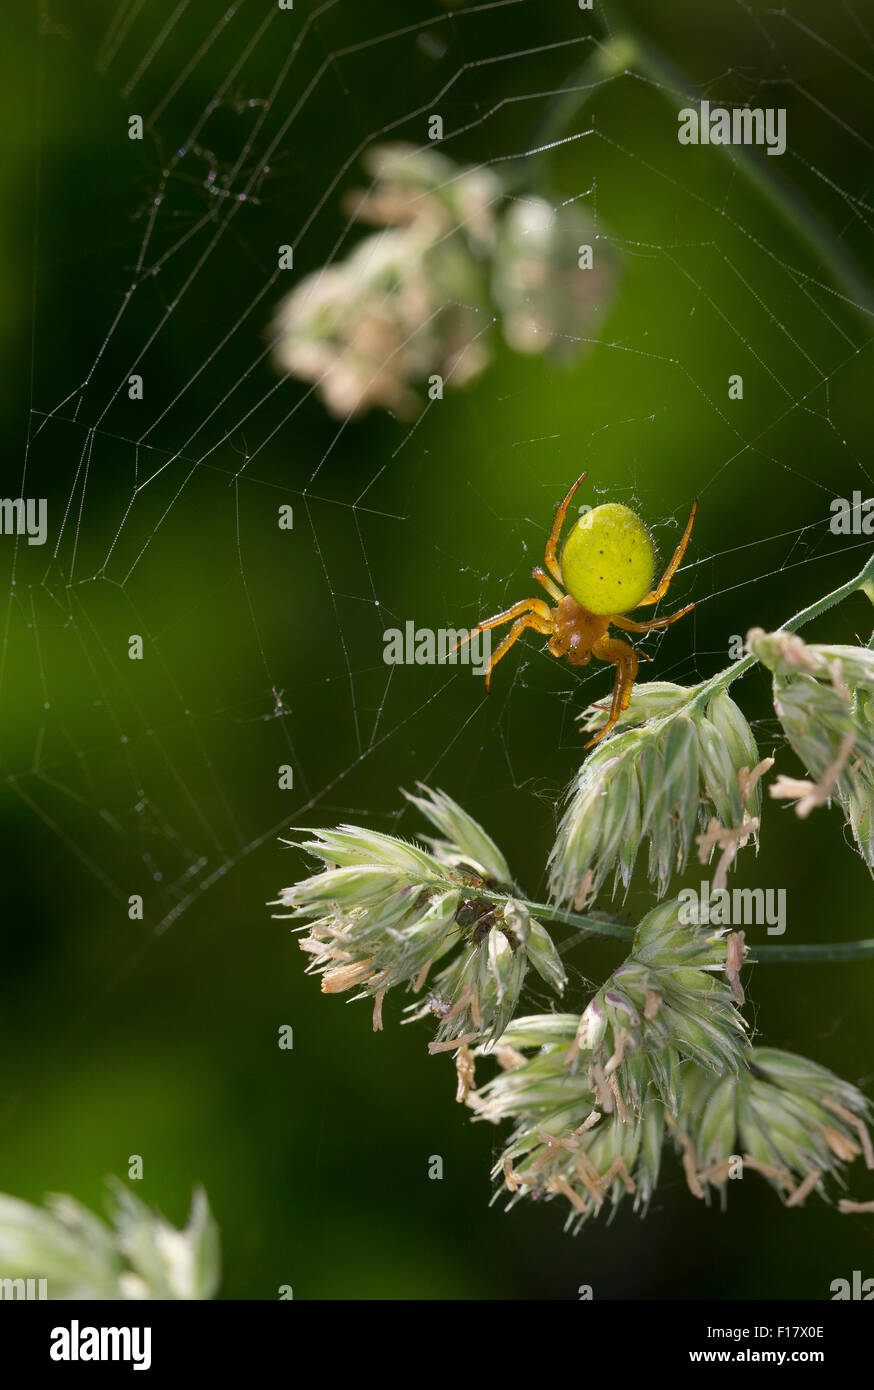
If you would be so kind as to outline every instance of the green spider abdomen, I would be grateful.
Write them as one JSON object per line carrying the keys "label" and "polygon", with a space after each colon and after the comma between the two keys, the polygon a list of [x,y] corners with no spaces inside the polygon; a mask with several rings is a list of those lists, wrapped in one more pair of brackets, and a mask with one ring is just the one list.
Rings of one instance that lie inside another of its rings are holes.
{"label": "green spider abdomen", "polygon": [[583,514],[568,535],[561,554],[560,565],[564,587],[574,600],[591,613],[599,615],[622,614],[636,607],[653,586],[655,550],[649,531],[639,517],[626,506],[615,502],[598,506]]}

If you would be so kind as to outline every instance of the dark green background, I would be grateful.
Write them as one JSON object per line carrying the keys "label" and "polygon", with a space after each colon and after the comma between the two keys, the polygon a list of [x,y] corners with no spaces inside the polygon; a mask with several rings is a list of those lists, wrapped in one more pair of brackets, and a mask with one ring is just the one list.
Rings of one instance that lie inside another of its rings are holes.
{"label": "dark green background", "polygon": [[[825,1298],[832,1278],[871,1271],[873,1219],[841,1217],[816,1199],[791,1212],[754,1175],[731,1190],[727,1216],[692,1200],[673,1157],[647,1220],[627,1208],[575,1239],[563,1235],[561,1206],[489,1207],[489,1169],[502,1135],[453,1104],[452,1061],[426,1055],[427,1027],[398,1028],[403,999],[388,999],[385,1033],[373,1035],[367,1006],[321,996],[292,937],[266,904],[303,866],[277,839],[286,826],[351,819],[412,834],[397,788],[422,777],[452,793],[494,833],[531,897],[542,897],[558,802],[582,755],[574,714],[609,687],[607,671],[572,672],[527,638],[498,670],[490,700],[464,669],[398,668],[387,687],[381,632],[409,618],[434,628],[465,625],[527,593],[556,501],[584,466],[595,497],[631,501],[653,526],[665,559],[696,493],[701,517],[671,598],[698,602],[696,613],[653,646],[652,678],[694,680],[725,665],[730,636],[777,623],[860,568],[866,542],[828,534],[828,501],[870,486],[870,324],[788,216],[752,186],[727,151],[680,148],[670,94],[632,75],[598,87],[568,120],[567,135],[594,129],[530,168],[530,191],[592,207],[623,268],[614,310],[585,331],[603,342],[571,370],[501,349],[480,381],[429,409],[416,430],[380,413],[340,427],[300,387],[278,382],[263,354],[270,317],[287,281],[263,294],[282,242],[296,243],[296,276],[325,262],[345,229],[340,197],[362,179],[354,153],[381,133],[422,143],[429,111],[441,112],[453,159],[501,162],[532,145],[550,102],[620,15],[609,3],[588,14],[570,0],[534,0],[475,13],[425,0],[322,6],[257,132],[254,124],[314,6],[302,0],[254,39],[272,4],[246,0],[168,103],[170,89],[228,6],[192,2],[127,95],[123,94],[175,7],[149,0],[105,71],[94,63],[115,6],[59,0],[4,15],[2,295],[4,495],[18,496],[27,431],[32,442],[25,494],[50,499],[50,544],[21,550],[4,643],[2,714],[5,941],[0,988],[0,1189],[35,1200],[55,1189],[99,1205],[104,1177],[143,1155],[141,1195],[181,1221],[193,1182],[204,1182],[222,1230],[226,1296],[272,1298],[287,1283],[299,1298],[571,1298],[587,1282],[598,1298]],[[793,4],[784,15],[684,2],[628,7],[652,41],[713,102],[786,106],[790,149],[758,165],[796,195],[858,264],[869,259],[871,5]],[[788,890],[789,943],[871,934],[871,882],[833,811],[804,822],[768,803],[759,858],[747,850],[737,881]],[[872,1077],[871,966],[770,966],[750,972],[748,1015],[763,1042],[800,1051],[863,1085]],[[253,47],[188,154],[173,166],[140,278],[135,265],[163,169],[249,44]],[[763,677],[751,675],[737,692],[780,771],[799,771],[778,737]],[[218,188],[252,131],[249,172],[270,153],[270,169],[232,218]],[[618,961],[609,946],[574,950],[570,1008]],[[858,597],[810,634],[865,642],[872,622]],[[142,359],[146,400],[113,395],[174,300],[176,307]],[[127,140],[127,116],[157,112],[141,145]],[[633,921],[652,901],[638,881],[623,908]],[[127,920],[130,893],[146,896],[145,922]],[[294,533],[277,530],[279,503],[295,506]],[[145,636],[145,661],[127,661],[127,636]],[[277,790],[277,768],[294,765],[295,792]],[[743,374],[744,401],[728,402],[727,377]],[[100,349],[133,283],[138,285],[104,353]],[[167,463],[129,510],[131,487]],[[277,1049],[279,1025],[293,1025],[294,1051]],[[432,1154],[444,1158],[444,1181],[427,1179]],[[859,1171],[851,1195],[873,1195]]]}

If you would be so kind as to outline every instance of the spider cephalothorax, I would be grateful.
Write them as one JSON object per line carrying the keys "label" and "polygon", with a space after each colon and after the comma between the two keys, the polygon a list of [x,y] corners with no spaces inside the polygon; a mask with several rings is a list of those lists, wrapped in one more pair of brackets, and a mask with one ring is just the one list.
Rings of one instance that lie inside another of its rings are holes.
{"label": "spider cephalothorax", "polygon": [[485,685],[489,690],[492,670],[526,628],[530,628],[549,636],[548,651],[555,657],[567,657],[572,665],[586,665],[592,656],[617,666],[610,713],[606,723],[587,748],[605,736],[628,706],[638,667],[638,655],[629,643],[609,635],[610,624],[625,632],[641,633],[666,627],[695,608],[691,603],[671,615],[639,623],[622,615],[637,607],[654,604],[665,594],[687,546],[697,507],[695,501],[681,539],[659,583],[653,587],[655,548],[646,526],[629,508],[617,503],[602,504],[585,512],[569,532],[559,561],[557,547],[567,509],[578,487],[587,475],[582,473],[557,509],[545,551],[544,568],[534,567],[533,575],[554,601],[555,607],[536,597],[525,599],[479,624],[469,636],[515,619],[513,625],[490,658]]}

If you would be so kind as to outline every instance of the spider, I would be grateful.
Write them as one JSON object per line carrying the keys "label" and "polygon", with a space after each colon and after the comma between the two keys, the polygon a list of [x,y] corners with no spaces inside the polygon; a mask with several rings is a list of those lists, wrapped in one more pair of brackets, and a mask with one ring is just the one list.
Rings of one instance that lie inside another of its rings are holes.
{"label": "spider", "polygon": [[537,565],[531,573],[555,602],[554,608],[536,596],[521,600],[502,612],[483,621],[465,638],[513,620],[513,626],[490,657],[485,683],[488,692],[494,667],[528,627],[549,636],[548,652],[558,658],[566,656],[573,666],[588,664],[592,656],[617,666],[610,713],[605,725],[585,747],[590,748],[608,733],[628,707],[639,664],[638,656],[631,644],[609,635],[610,624],[625,632],[640,633],[669,626],[695,608],[691,603],[670,615],[639,623],[623,615],[635,608],[657,603],[667,590],[686,549],[698,505],[695,499],[682,537],[660,581],[653,587],[655,551],[648,529],[634,512],[618,502],[600,505],[583,514],[567,536],[559,562],[557,547],[567,510],[586,473],[575,482],[556,511],[545,551],[545,570]]}

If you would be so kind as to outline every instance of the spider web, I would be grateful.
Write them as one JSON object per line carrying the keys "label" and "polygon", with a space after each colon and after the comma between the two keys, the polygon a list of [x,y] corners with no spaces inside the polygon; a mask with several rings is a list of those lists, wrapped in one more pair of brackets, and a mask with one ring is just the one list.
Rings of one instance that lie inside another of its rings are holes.
{"label": "spider web", "polygon": [[[830,499],[870,489],[862,383],[869,364],[871,301],[852,268],[869,250],[872,208],[859,161],[873,149],[866,120],[874,43],[855,8],[734,6],[746,47],[729,64],[716,48],[693,72],[695,99],[789,107],[788,153],[755,165],[779,183],[791,212],[754,187],[736,150],[680,151],[676,138],[677,78],[621,64],[613,76],[590,75],[620,25],[609,4],[598,14],[523,0],[468,5],[263,3],[127,0],[85,23],[70,4],[42,11],[31,394],[19,494],[48,500],[49,540],[42,548],[4,537],[10,584],[3,625],[0,686],[15,732],[4,753],[6,789],[28,806],[48,865],[59,864],[79,902],[125,921],[130,894],[144,895],[146,933],[160,937],[208,892],[219,912],[223,885],[242,860],[263,852],[265,899],[289,871],[274,842],[293,825],[348,819],[412,832],[389,789],[421,779],[444,786],[492,829],[499,796],[512,808],[514,845],[537,896],[557,798],[580,758],[579,711],[610,688],[606,667],[572,671],[529,635],[497,670],[491,699],[464,668],[384,666],[383,631],[411,619],[434,628],[468,625],[527,594],[557,500],[588,465],[587,501],[624,500],[652,522],[664,563],[697,493],[701,517],[669,602],[697,600],[694,618],[645,642],[655,678],[691,682],[725,665],[731,635],[777,622],[857,569],[866,539],[829,533]],[[387,139],[426,147],[430,113],[444,117],[442,152],[462,163],[531,176],[503,200],[544,196],[584,207],[619,265],[616,309],[584,336],[588,358],[571,371],[501,349],[480,380],[402,421],[386,413],[332,420],[312,386],[275,373],[269,324],[280,299],[299,276],[343,260],[362,232],[342,211],[341,194],[361,183],[360,156]],[[60,75],[93,106],[107,139],[101,167],[73,168],[67,224],[45,218],[62,117],[50,94]],[[89,321],[68,322],[69,281],[94,281]],[[577,106],[560,135],[543,134],[560,95]],[[842,264],[840,277],[816,253],[824,227]],[[838,111],[823,96],[835,71],[844,83]],[[744,376],[744,401],[728,400],[729,374]],[[279,245],[294,246],[294,271],[277,268]],[[132,113],[143,116],[144,140],[126,138]],[[88,207],[89,240],[79,242],[75,217]],[[293,531],[277,527],[280,505],[293,507]],[[143,638],[143,661],[128,659],[131,636]],[[280,767],[293,769],[293,791],[277,787]],[[143,376],[143,400],[129,398],[132,376]],[[95,200],[108,216],[93,240]]]}

